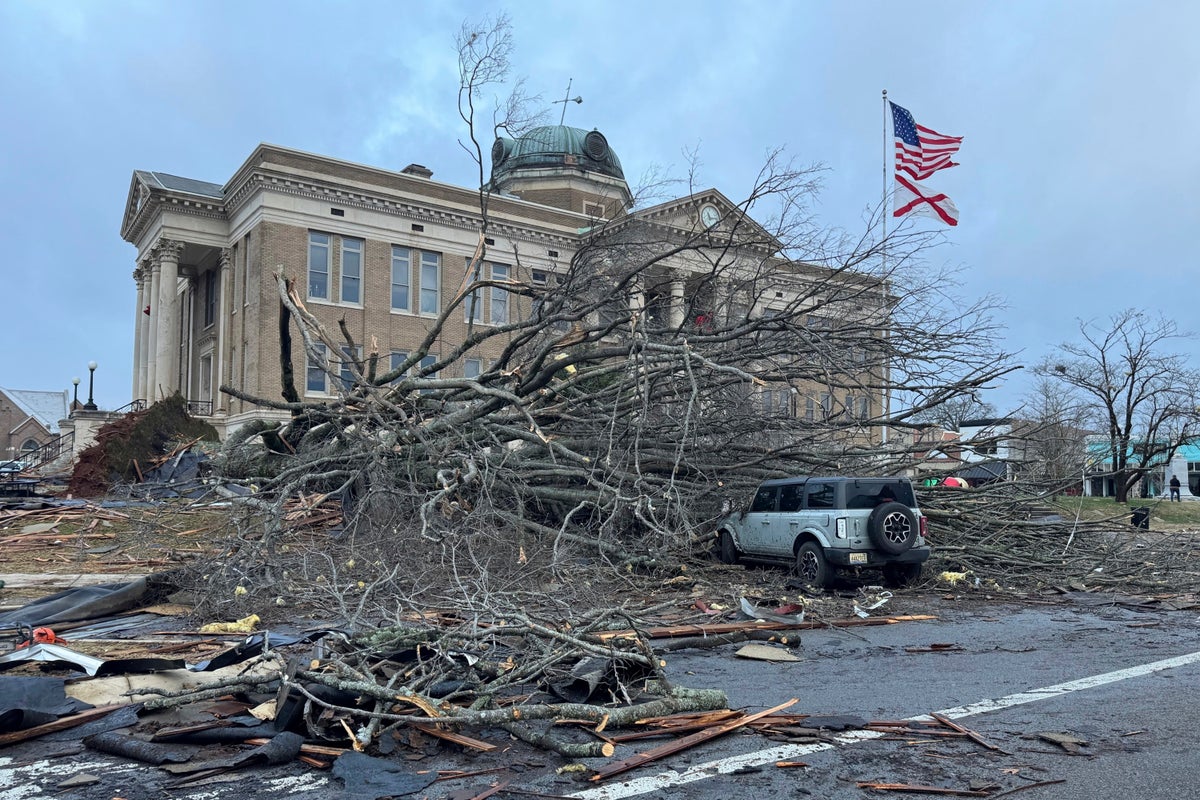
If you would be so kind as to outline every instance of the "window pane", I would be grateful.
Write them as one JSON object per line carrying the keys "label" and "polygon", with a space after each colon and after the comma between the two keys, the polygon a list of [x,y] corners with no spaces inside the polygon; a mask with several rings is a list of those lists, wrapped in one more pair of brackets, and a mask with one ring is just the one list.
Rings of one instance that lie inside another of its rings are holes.
{"label": "window pane", "polygon": [[[314,360],[310,357],[307,364],[306,389],[311,392],[315,392],[324,393],[326,390],[325,371],[322,364]],[[317,345],[317,349],[323,356],[326,351],[323,345]]]}
{"label": "window pane", "polygon": [[831,484],[814,484],[810,483],[808,486],[807,497],[807,508],[832,508],[834,505],[835,486]]}
{"label": "window pane", "polygon": [[353,362],[358,361],[358,348],[341,347],[341,358],[339,376],[343,391],[350,391],[355,384],[355,379],[352,367]]}
{"label": "window pane", "polygon": [[[392,351],[390,355],[390,364],[389,371],[393,371],[399,368],[408,359],[409,355],[408,351]],[[403,378],[402,374],[392,381],[392,383],[398,382]]]}
{"label": "window pane", "polygon": [[464,363],[464,377],[471,379],[477,378],[481,375],[482,367],[482,361],[479,359],[475,359],[466,359]]}
{"label": "window pane", "polygon": [[411,311],[409,296],[411,277],[411,268],[410,251],[406,248],[393,246],[392,251],[391,306],[393,310]]}
{"label": "window pane", "polygon": [[752,513],[774,511],[776,498],[778,491],[778,487],[763,487],[759,489],[755,497],[749,510]]}
{"label": "window pane", "polygon": [[361,286],[363,245],[362,240],[343,238],[342,243],[342,276],[341,301],[347,303],[361,303],[360,287]]}
{"label": "window pane", "polygon": [[[508,320],[508,291],[499,287],[492,287],[491,294],[491,323],[496,324],[506,324]],[[491,268],[491,276],[494,281],[506,281],[509,277],[509,269],[508,265],[493,264]]]}
{"label": "window pane", "polygon": [[329,235],[310,231],[309,240],[309,297],[316,298],[328,299],[329,259]]}
{"label": "window pane", "polygon": [[[483,318],[483,295],[480,290],[475,289],[468,294],[464,301],[464,320],[468,322],[482,322]],[[480,276],[478,265],[470,277],[472,282],[476,281]]]}
{"label": "window pane", "polygon": [[438,254],[422,252],[421,257],[420,288],[420,312],[424,314],[437,315],[440,310],[439,288],[440,278],[440,258]]}

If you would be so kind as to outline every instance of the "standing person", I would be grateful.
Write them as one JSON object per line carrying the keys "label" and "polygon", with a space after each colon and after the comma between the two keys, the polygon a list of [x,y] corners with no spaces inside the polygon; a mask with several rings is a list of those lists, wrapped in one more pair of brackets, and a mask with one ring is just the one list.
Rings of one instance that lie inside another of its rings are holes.
{"label": "standing person", "polygon": [[1177,476],[1173,475],[1172,476],[1169,483],[1170,490],[1169,501],[1181,501],[1181,493],[1180,495],[1181,484]]}

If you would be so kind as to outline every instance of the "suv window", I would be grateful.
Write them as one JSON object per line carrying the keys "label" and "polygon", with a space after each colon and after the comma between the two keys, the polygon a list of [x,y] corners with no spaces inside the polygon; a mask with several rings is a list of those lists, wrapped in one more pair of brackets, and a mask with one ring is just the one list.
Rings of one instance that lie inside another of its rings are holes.
{"label": "suv window", "polygon": [[916,503],[910,484],[906,481],[878,481],[876,482],[860,482],[856,485],[848,484],[846,508],[851,509],[868,509],[880,505],[885,502],[896,501],[908,507],[915,507]]}
{"label": "suv window", "polygon": [[782,487],[781,491],[779,508],[781,512],[794,512],[800,510],[802,503],[804,484],[790,484]]}
{"label": "suv window", "polygon": [[830,483],[817,483],[809,482],[806,496],[806,508],[835,508],[835,499],[836,487]]}
{"label": "suv window", "polygon": [[778,487],[771,486],[769,487],[760,487],[755,497],[749,510],[750,513],[775,511],[775,501],[778,491]]}

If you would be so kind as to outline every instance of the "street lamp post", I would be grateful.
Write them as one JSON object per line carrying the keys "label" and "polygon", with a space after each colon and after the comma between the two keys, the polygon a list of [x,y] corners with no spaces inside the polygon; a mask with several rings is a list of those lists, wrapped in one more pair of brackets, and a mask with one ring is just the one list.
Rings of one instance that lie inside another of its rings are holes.
{"label": "street lamp post", "polygon": [[72,380],[74,387],[74,395],[73,402],[71,408],[73,410],[77,409],[79,405],[78,402],[78,389],[80,382],[80,378],[75,376]]}
{"label": "street lamp post", "polygon": [[85,410],[96,411],[97,407],[93,400],[94,378],[94,373],[97,367],[97,363],[94,361],[88,362],[89,374],[89,394],[87,403],[83,407]]}

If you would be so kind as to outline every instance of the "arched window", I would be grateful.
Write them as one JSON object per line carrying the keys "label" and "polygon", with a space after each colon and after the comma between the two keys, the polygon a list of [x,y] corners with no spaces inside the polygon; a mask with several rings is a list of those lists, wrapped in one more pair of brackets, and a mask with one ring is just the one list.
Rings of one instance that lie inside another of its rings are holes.
{"label": "arched window", "polygon": [[39,442],[33,439],[27,439],[21,446],[22,453],[28,453],[35,452],[40,449],[41,445]]}

